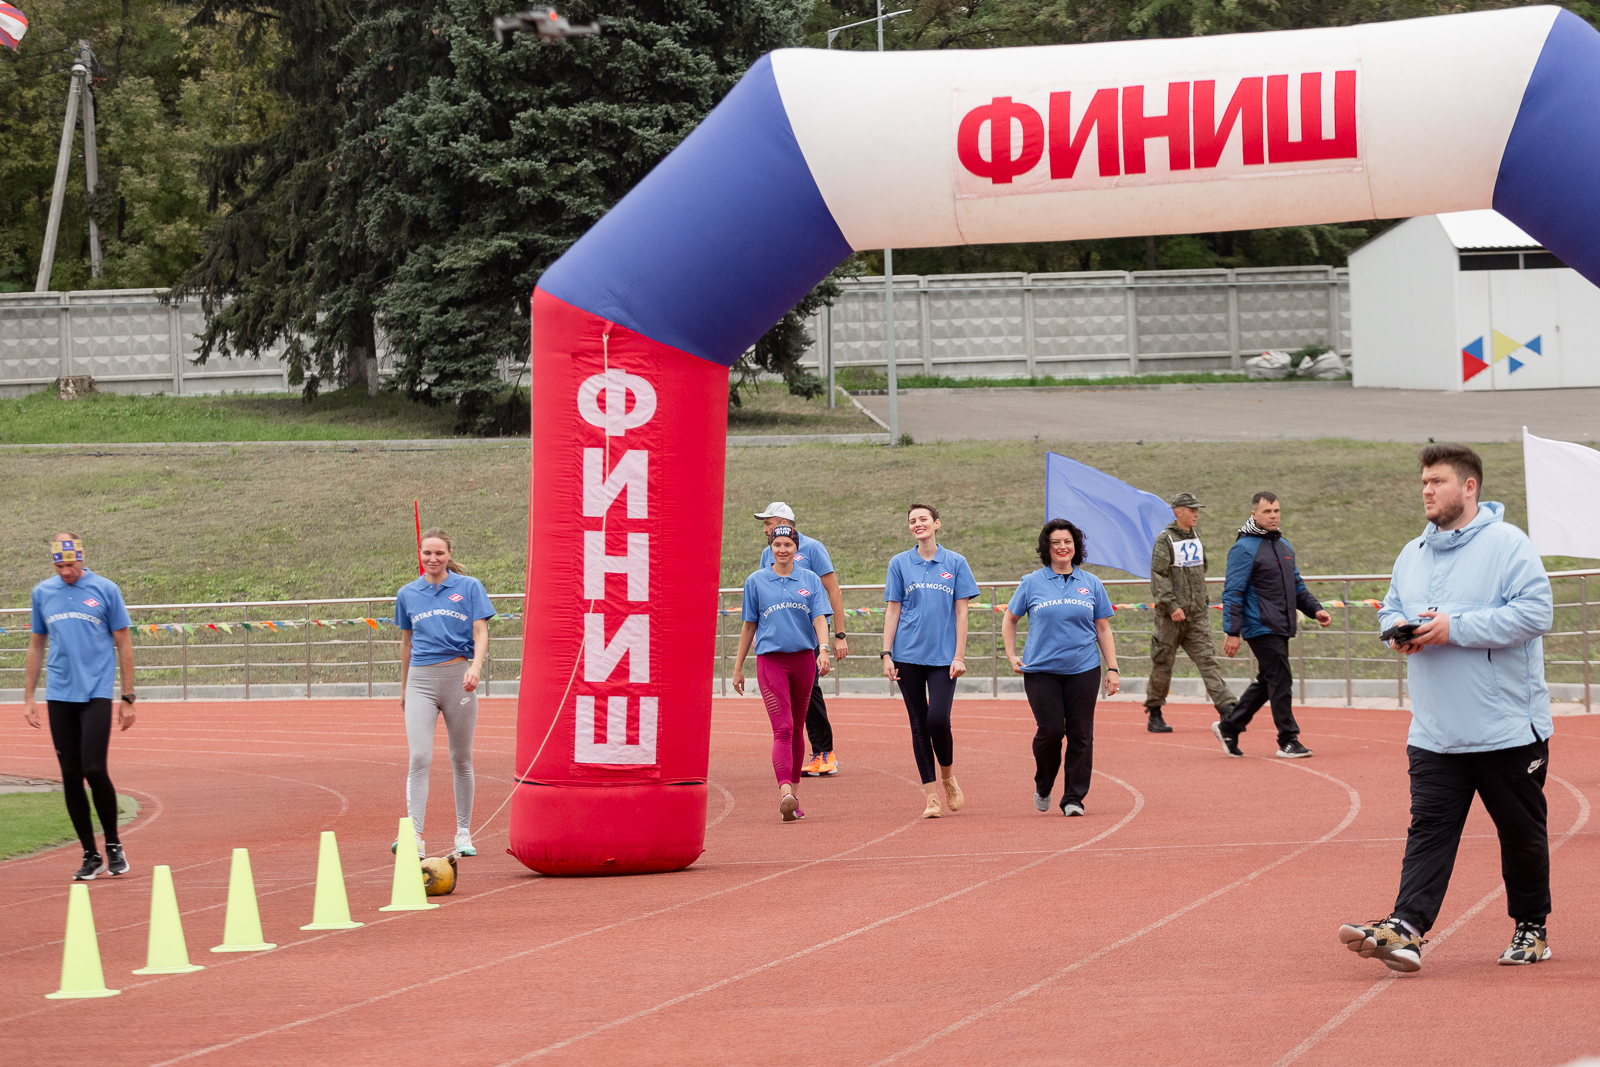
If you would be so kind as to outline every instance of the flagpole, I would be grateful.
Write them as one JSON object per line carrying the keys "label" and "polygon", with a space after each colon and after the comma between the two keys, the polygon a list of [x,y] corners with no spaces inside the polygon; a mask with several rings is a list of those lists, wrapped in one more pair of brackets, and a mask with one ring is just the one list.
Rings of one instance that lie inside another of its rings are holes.
{"label": "flagpole", "polygon": [[72,66],[68,98],[59,148],[55,178],[35,289],[36,293],[48,292],[50,284],[70,161],[81,87],[87,76],[88,66],[80,61]]}

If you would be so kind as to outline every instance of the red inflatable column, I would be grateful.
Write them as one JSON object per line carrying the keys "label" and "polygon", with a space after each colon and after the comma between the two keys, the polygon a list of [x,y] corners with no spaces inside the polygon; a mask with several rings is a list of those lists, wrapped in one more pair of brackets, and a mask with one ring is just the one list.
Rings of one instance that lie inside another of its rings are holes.
{"label": "red inflatable column", "polygon": [[666,871],[685,867],[703,853],[712,676],[721,542],[728,370],[666,346],[535,290],[532,308],[532,462],[527,580],[517,742],[518,780],[510,814],[511,853],[542,874],[579,875]]}

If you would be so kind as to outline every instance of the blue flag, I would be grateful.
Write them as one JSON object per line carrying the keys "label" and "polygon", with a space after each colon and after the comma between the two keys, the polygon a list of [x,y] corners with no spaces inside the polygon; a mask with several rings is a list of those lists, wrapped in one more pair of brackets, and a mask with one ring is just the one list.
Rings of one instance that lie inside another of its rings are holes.
{"label": "blue flag", "polygon": [[1064,517],[1084,532],[1086,562],[1120,569],[1137,576],[1149,578],[1151,553],[1156,538],[1173,518],[1172,509],[1160,498],[1067,457],[1048,451],[1046,457],[1046,520]]}

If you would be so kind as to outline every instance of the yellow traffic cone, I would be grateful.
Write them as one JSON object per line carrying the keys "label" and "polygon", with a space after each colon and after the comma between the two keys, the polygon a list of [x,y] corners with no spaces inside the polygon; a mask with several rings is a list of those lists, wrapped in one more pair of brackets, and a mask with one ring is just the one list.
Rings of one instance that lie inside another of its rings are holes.
{"label": "yellow traffic cone", "polygon": [[61,987],[57,992],[46,995],[48,999],[77,999],[100,998],[118,995],[120,990],[106,989],[92,914],[88,885],[79,883],[70,886],[62,967]]}
{"label": "yellow traffic cone", "polygon": [[152,868],[152,890],[146,967],[131,972],[138,975],[191,973],[205,968],[189,962],[170,866],[158,865]]}
{"label": "yellow traffic cone", "polygon": [[427,902],[422,872],[415,844],[416,836],[411,818],[407,817],[399,820],[398,841],[396,849],[391,904],[380,908],[379,911],[416,911],[437,909],[440,905]]}
{"label": "yellow traffic cone", "polygon": [[261,951],[275,948],[277,944],[264,942],[254,887],[251,867],[247,849],[237,847],[233,852],[225,924],[224,943],[212,948],[212,952],[232,952]]}
{"label": "yellow traffic cone", "polygon": [[351,920],[351,918],[334,831],[321,832],[313,917],[312,922],[299,928],[303,930],[331,930],[356,928],[365,925]]}

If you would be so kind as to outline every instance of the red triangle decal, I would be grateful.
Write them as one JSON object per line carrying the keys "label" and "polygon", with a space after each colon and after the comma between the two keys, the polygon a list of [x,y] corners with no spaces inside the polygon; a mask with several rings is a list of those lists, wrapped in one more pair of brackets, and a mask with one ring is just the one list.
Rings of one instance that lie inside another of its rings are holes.
{"label": "red triangle decal", "polygon": [[1463,382],[1468,381],[1489,367],[1488,363],[1462,350],[1462,364]]}

